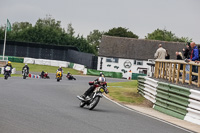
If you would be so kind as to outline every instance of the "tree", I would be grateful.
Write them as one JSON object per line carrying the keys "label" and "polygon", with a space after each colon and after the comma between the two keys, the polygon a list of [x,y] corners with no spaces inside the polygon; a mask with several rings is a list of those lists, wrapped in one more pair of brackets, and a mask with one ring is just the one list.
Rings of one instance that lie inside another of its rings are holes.
{"label": "tree", "polygon": [[101,32],[98,30],[94,30],[91,32],[90,33],[87,37],[87,40],[90,45],[92,45],[92,46],[95,51],[96,56],[97,54],[99,45],[101,41],[102,36],[104,33],[105,32]]}
{"label": "tree", "polygon": [[72,23],[70,23],[68,24],[67,33],[72,37],[73,36],[75,32],[73,26],[72,28]]}
{"label": "tree", "polygon": [[130,31],[129,32],[127,28],[117,27],[119,28],[114,28],[109,30],[109,31],[104,34],[104,35],[115,36],[122,37],[135,38],[139,38],[138,35],[134,34],[134,33]]}
{"label": "tree", "polygon": [[170,31],[165,30],[167,29],[160,30],[162,29],[156,29],[154,32],[150,33],[149,32],[147,36],[145,36],[145,39],[151,40],[155,40],[168,41],[182,42],[186,42],[190,40],[192,40],[187,37],[183,37],[179,38],[176,36],[175,35],[175,34]]}
{"label": "tree", "polygon": [[[11,32],[7,32],[7,40],[14,41],[33,42],[37,42],[43,44],[48,44],[63,45],[67,45],[76,46],[82,52],[92,53],[95,54],[95,50],[93,46],[89,44],[89,43],[83,36],[79,37],[80,36],[75,37],[73,36],[74,32],[74,30],[71,23],[68,25],[68,29],[69,33],[66,33],[64,29],[64,28],[61,27],[61,21],[57,21],[54,19],[49,15],[47,15],[46,18],[40,19],[42,18],[39,18],[34,26],[31,24],[27,22],[17,22],[13,23]],[[4,39],[4,37],[5,27],[1,26],[0,29],[0,39]]]}

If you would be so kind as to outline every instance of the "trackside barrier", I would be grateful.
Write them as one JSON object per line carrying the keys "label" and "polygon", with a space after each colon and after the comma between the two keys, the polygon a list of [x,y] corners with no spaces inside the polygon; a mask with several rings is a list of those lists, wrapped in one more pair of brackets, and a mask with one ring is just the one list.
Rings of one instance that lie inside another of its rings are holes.
{"label": "trackside barrier", "polygon": [[122,78],[122,73],[118,72],[113,72],[101,71],[96,70],[92,69],[87,69],[87,75],[92,75],[99,76],[100,74],[100,72],[102,72],[105,76],[106,77],[118,78]]}
{"label": "trackside barrier", "polygon": [[153,79],[143,76],[139,76],[138,79],[138,92],[153,103],[154,103],[153,107],[154,109],[169,115],[177,118],[195,123],[199,125],[200,125],[200,91],[187,88],[175,85],[162,82],[159,82]]}
{"label": "trackside barrier", "polygon": [[33,78],[35,78],[40,79],[41,77],[39,75],[29,74],[28,77]]}

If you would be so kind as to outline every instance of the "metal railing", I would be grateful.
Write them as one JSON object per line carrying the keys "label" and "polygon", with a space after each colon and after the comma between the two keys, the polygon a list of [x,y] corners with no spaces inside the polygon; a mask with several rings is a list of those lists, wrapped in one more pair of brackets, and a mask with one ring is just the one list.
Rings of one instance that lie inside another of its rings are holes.
{"label": "metal railing", "polygon": [[[188,63],[183,60],[162,60],[158,59],[156,60],[155,61],[155,71],[154,76],[155,78],[159,78],[166,79],[172,82],[173,83],[178,83],[180,82],[184,84],[184,83],[188,83],[190,85],[195,84],[193,85],[197,85],[197,87],[200,87],[200,63],[198,64],[193,61],[189,62]],[[198,73],[192,71],[192,66],[196,66],[198,71]],[[197,76],[197,82],[193,81],[192,80],[192,76]],[[186,65],[189,65],[189,71],[186,71]],[[187,81],[186,76],[187,75],[189,75],[189,79]],[[182,64],[182,68],[181,70],[181,66]]]}

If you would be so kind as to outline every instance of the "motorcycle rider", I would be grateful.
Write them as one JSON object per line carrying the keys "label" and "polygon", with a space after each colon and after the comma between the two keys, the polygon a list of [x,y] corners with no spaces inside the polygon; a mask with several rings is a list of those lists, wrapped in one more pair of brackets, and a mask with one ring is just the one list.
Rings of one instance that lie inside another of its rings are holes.
{"label": "motorcycle rider", "polygon": [[45,72],[43,71],[42,71],[40,76],[42,77],[40,78],[44,78],[44,76]]}
{"label": "motorcycle rider", "polygon": [[76,77],[75,79],[69,71],[68,72],[66,77],[69,79],[73,79],[76,80]]}
{"label": "motorcycle rider", "polygon": [[27,64],[25,64],[25,65],[22,69],[22,75],[23,73],[24,68],[28,69],[27,70],[27,74],[29,74],[29,68]]}
{"label": "motorcycle rider", "polygon": [[105,76],[101,71],[99,76],[101,77],[105,77]]}
{"label": "motorcycle rider", "polygon": [[8,62],[4,67],[4,73],[5,75],[6,67],[9,66],[11,68],[9,72],[9,76],[11,77],[12,70],[13,68],[10,61],[8,61]]}
{"label": "motorcycle rider", "polygon": [[56,72],[57,73],[59,71],[61,71],[62,75],[61,76],[61,80],[63,76],[63,70],[61,66],[60,65]]}
{"label": "motorcycle rider", "polygon": [[[107,86],[106,79],[103,77],[99,77],[99,78],[93,81],[93,85],[91,85],[91,86],[87,91],[86,90],[84,94],[80,96],[81,98],[86,99],[87,96],[90,96],[96,87],[101,86],[106,87]],[[108,90],[106,90],[106,93],[108,93]]]}
{"label": "motorcycle rider", "polygon": [[60,67],[56,70],[59,71],[63,72],[63,70],[61,66],[58,66]]}

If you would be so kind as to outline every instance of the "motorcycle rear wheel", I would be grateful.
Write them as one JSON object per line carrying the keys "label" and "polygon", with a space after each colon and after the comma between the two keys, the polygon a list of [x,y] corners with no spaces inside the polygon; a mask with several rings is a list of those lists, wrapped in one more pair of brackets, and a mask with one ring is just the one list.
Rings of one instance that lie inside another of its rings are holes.
{"label": "motorcycle rear wheel", "polygon": [[99,95],[98,97],[97,95],[92,101],[89,106],[89,110],[91,110],[95,108],[98,103],[100,99]]}

